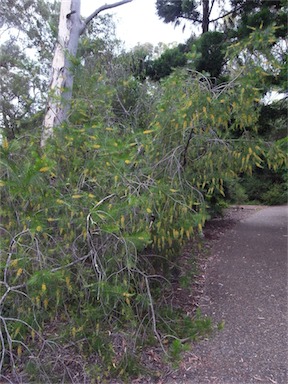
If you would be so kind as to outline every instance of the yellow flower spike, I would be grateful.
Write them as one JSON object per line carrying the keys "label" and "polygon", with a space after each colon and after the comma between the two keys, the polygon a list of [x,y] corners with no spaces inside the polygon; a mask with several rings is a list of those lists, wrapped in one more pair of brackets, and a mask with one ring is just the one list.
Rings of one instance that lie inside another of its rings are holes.
{"label": "yellow flower spike", "polygon": [[82,195],[76,194],[77,195],[72,195],[73,200],[74,199],[78,199],[82,197]]}
{"label": "yellow flower spike", "polygon": [[72,337],[75,338],[76,336],[76,329],[74,326],[71,331]]}
{"label": "yellow flower spike", "polygon": [[40,308],[41,301],[39,296],[37,296],[36,299],[36,305],[39,310]]}
{"label": "yellow flower spike", "polygon": [[32,328],[31,335],[31,336],[33,343],[35,340],[35,332]]}
{"label": "yellow flower spike", "polygon": [[60,301],[60,293],[59,289],[57,289],[56,294],[56,304],[59,305]]}
{"label": "yellow flower spike", "polygon": [[5,137],[2,142],[2,145],[3,149],[7,150],[9,147],[9,143],[6,137]]}
{"label": "yellow flower spike", "polygon": [[48,306],[48,299],[46,298],[43,303],[44,305],[45,310],[47,310]]}
{"label": "yellow flower spike", "polygon": [[40,167],[39,172],[44,173],[48,171],[50,169],[48,168],[50,167],[46,166],[41,168]]}
{"label": "yellow flower spike", "polygon": [[11,265],[12,267],[16,267],[18,263],[19,259],[15,259],[11,261]]}
{"label": "yellow flower spike", "polygon": [[20,345],[18,345],[17,350],[17,356],[20,358],[22,354],[22,346]]}
{"label": "yellow flower spike", "polygon": [[70,277],[68,276],[66,276],[65,281],[66,281],[66,285],[69,292],[70,294],[72,291],[72,287],[70,283]]}
{"label": "yellow flower spike", "polygon": [[46,292],[47,288],[46,284],[44,283],[43,282],[41,287],[42,293]]}
{"label": "yellow flower spike", "polygon": [[16,277],[18,277],[22,274],[23,270],[22,268],[19,268],[17,272]]}

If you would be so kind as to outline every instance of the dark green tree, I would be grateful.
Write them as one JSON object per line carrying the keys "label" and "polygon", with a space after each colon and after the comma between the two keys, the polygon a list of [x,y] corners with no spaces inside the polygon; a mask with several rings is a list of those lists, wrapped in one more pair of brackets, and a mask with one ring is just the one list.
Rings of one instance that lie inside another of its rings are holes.
{"label": "dark green tree", "polygon": [[157,81],[164,77],[170,75],[175,68],[182,67],[188,65],[190,69],[193,69],[199,72],[203,72],[210,77],[218,80],[222,73],[224,65],[226,61],[225,54],[226,45],[225,34],[221,32],[207,32],[198,38],[192,37],[184,44],[180,44],[176,47],[165,50],[161,56],[154,60],[149,60],[145,62],[146,74],[151,79]]}
{"label": "dark green tree", "polygon": [[212,11],[215,7],[215,0],[202,0],[204,1],[196,0],[157,0],[156,4],[158,15],[165,23],[175,23],[175,25],[179,25],[182,19],[189,21],[197,26],[201,25],[202,33],[208,32],[210,25],[227,16],[228,15],[233,14],[231,13],[239,8],[236,7],[229,10],[230,11],[225,10],[226,1],[220,1],[218,4],[222,6],[219,9],[219,14],[215,17],[211,17]]}
{"label": "dark green tree", "polygon": [[207,32],[200,37],[195,43],[199,57],[195,61],[195,66],[197,71],[202,72],[209,72],[210,77],[219,78],[223,70],[223,66],[225,62],[225,35],[220,32]]}
{"label": "dark green tree", "polygon": [[164,77],[168,76],[175,68],[179,67],[183,67],[187,62],[187,58],[185,54],[185,45],[181,44],[176,47],[165,50],[161,56],[157,59],[146,62],[146,74],[153,80],[157,81]]}
{"label": "dark green tree", "polygon": [[176,22],[181,18],[193,21],[199,23],[200,14],[197,10],[197,4],[195,0],[189,1],[177,1],[157,0],[156,4],[157,10],[159,17],[163,19],[165,23]]}

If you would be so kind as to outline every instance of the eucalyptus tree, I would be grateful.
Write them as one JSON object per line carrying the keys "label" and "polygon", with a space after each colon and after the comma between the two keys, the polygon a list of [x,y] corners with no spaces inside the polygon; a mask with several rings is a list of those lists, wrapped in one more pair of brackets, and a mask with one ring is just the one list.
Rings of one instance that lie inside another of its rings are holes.
{"label": "eucalyptus tree", "polygon": [[0,46],[0,126],[5,136],[9,139],[14,138],[26,122],[34,116],[36,118],[35,113],[38,109],[40,103],[39,96],[39,91],[41,88],[41,83],[38,74],[38,69],[34,62],[30,60],[13,39],[10,39]]}
{"label": "eucalyptus tree", "polygon": [[0,126],[4,134],[8,139],[24,132],[33,130],[36,125],[35,120],[42,120],[38,113],[45,107],[45,91],[48,85],[49,71],[53,49],[56,40],[57,26],[57,16],[59,12],[59,2],[37,0],[33,1],[27,0],[2,0],[0,10],[0,79]]}
{"label": "eucalyptus tree", "polygon": [[0,26],[1,40],[5,42],[5,35],[16,40],[22,51],[31,50],[27,53],[36,61],[41,62],[41,69],[43,75],[44,67],[47,74],[47,63],[51,63],[51,52],[53,52],[57,34],[57,17],[59,13],[59,1],[35,0],[1,0],[0,15]]}
{"label": "eucalyptus tree", "polygon": [[50,86],[50,95],[44,120],[41,142],[41,146],[44,146],[48,138],[53,136],[55,126],[59,125],[67,119],[70,107],[70,102],[72,97],[73,79],[73,60],[76,56],[80,37],[85,31],[92,20],[99,15],[103,11],[123,5],[133,0],[122,0],[114,3],[102,5],[98,8],[85,19],[81,18],[80,11],[81,0],[62,0],[60,11],[57,43],[52,64],[52,76]]}

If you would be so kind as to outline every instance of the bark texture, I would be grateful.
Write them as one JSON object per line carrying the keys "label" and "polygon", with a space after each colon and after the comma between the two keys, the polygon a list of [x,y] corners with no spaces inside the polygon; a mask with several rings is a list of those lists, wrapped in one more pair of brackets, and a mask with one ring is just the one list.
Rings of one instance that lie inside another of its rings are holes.
{"label": "bark texture", "polygon": [[203,0],[203,5],[202,3],[203,10],[202,27],[202,32],[203,34],[207,32],[208,32],[209,28],[210,18],[209,0]]}

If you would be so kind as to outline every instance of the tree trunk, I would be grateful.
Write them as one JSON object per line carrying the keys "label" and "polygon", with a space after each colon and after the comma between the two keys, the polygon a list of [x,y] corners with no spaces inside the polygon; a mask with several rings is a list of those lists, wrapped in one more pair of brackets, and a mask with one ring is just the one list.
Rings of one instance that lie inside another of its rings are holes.
{"label": "tree trunk", "polygon": [[50,92],[48,98],[47,110],[44,118],[41,141],[42,148],[48,139],[54,135],[54,127],[61,124],[68,118],[72,94],[74,77],[72,71],[73,67],[71,59],[76,57],[78,46],[80,36],[85,30],[90,21],[98,15],[102,11],[122,5],[130,2],[133,0],[124,0],[111,4],[106,4],[97,9],[88,17],[84,20],[81,20],[80,11],[81,0],[62,0],[61,3],[58,33],[58,39],[52,64],[52,75],[50,85]]}
{"label": "tree trunk", "polygon": [[203,34],[207,32],[208,32],[209,28],[210,19],[210,15],[209,0],[203,0],[203,5],[202,3],[203,9],[202,27],[202,32]]}

